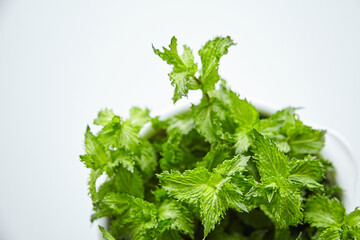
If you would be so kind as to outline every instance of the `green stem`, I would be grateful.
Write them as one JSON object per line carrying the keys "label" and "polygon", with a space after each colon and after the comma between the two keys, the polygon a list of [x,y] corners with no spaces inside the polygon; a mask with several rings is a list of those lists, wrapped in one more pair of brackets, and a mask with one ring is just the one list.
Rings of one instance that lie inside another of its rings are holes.
{"label": "green stem", "polygon": [[[194,75],[193,77],[197,84],[201,86],[201,83],[199,79]],[[207,99],[209,100],[210,98],[208,94],[209,93],[206,93],[204,94]]]}

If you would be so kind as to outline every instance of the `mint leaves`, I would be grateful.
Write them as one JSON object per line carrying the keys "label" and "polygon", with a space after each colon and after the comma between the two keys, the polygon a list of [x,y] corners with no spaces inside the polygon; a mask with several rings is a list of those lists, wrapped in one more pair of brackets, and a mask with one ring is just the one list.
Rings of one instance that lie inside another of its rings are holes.
{"label": "mint leaves", "polygon": [[197,65],[194,61],[194,57],[192,51],[188,46],[184,45],[184,51],[182,55],[183,56],[179,56],[177,49],[177,38],[173,37],[169,46],[169,49],[163,47],[163,52],[153,47],[154,52],[165,61],[169,64],[173,66],[173,71],[169,75],[172,84],[175,88],[174,96],[173,99],[174,103],[182,97],[187,95],[189,90],[192,86],[196,85],[194,75],[197,71]]}
{"label": "mint leaves", "polygon": [[250,193],[260,199],[260,207],[274,222],[277,227],[284,228],[290,225],[295,225],[301,222],[302,218],[301,205],[301,195],[300,195],[302,188],[307,188],[309,182],[315,185],[320,184],[315,180],[322,180],[314,177],[319,171],[322,176],[320,165],[316,168],[310,169],[305,166],[306,160],[298,161],[294,159],[290,162],[287,157],[283,154],[272,140],[266,138],[254,129],[254,142],[252,150],[259,172],[261,182],[256,185],[253,193]]}
{"label": "mint leaves", "polygon": [[348,215],[345,212],[344,206],[335,198],[331,199],[323,197],[314,197],[309,199],[306,203],[305,208],[305,221],[309,223],[312,226],[318,228],[316,235],[318,239],[359,239],[360,235],[360,210],[356,209]]}
{"label": "mint leaves", "polygon": [[[201,63],[196,63],[192,50],[184,44],[182,53],[178,52],[177,39],[173,37],[169,46],[159,50],[153,47],[155,54],[173,67],[169,77],[175,89],[173,99],[174,103],[194,89],[203,92],[201,102],[187,111],[164,120],[151,116],[149,110],[133,107],[127,120],[108,109],[101,110],[93,123],[101,129],[95,133],[87,126],[85,134],[85,154],[79,158],[90,171],[88,184],[94,212],[90,220],[106,217],[109,221],[109,226],[98,226],[105,239],[161,240],[200,239],[360,239],[360,213],[358,209],[347,215],[339,199],[341,195],[331,176],[332,165],[319,155],[324,143],[325,131],[315,129],[302,123],[294,108],[287,108],[265,117],[248,101],[232,91],[219,74],[220,59],[228,53],[228,49],[235,44],[230,37],[217,37],[207,42],[199,51]],[[151,124],[154,133],[140,131],[146,124]],[[106,181],[98,186],[98,177],[106,175]]]}
{"label": "mint leaves", "polygon": [[199,50],[199,54],[201,58],[202,66],[200,73],[199,81],[201,82],[201,88],[204,93],[215,89],[215,85],[220,79],[218,72],[219,64],[221,57],[227,54],[230,46],[235,45],[232,39],[228,36],[229,37],[217,37],[214,39],[209,41]]}
{"label": "mint leaves", "polygon": [[219,165],[211,172],[201,166],[192,170],[187,170],[182,174],[178,172],[164,172],[158,175],[158,177],[162,186],[169,195],[180,201],[191,204],[195,207],[199,207],[203,225],[204,225],[204,236],[205,238],[220,220],[229,207],[242,211],[248,211],[242,200],[242,192],[237,186],[231,183],[231,179],[233,174],[243,171],[247,162],[250,157],[238,156],[233,159],[224,161],[223,163]]}
{"label": "mint leaves", "polygon": [[220,79],[218,72],[220,58],[228,53],[228,48],[236,43],[229,37],[217,37],[214,39],[209,41],[198,51],[201,58],[202,66],[198,79],[195,75],[198,70],[198,64],[194,62],[194,57],[191,49],[185,45],[183,47],[183,54],[180,56],[177,49],[177,39],[173,37],[169,46],[169,48],[163,47],[163,52],[153,46],[154,53],[169,64],[173,66],[173,70],[169,75],[171,83],[175,88],[173,99],[174,103],[184,96],[187,96],[190,89],[195,90],[201,88],[204,93],[215,89],[215,85]]}

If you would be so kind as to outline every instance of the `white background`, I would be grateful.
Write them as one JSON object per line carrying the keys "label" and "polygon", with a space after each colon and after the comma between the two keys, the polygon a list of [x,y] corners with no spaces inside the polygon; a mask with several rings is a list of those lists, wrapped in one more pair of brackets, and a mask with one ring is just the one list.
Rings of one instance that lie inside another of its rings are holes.
{"label": "white background", "polygon": [[219,35],[230,35],[238,43],[223,59],[219,72],[241,96],[266,102],[279,107],[294,106],[305,107],[299,112],[302,119],[332,128],[344,136],[350,144],[358,160],[360,155],[359,137],[360,133],[359,111],[360,95],[360,1],[319,1],[131,1],[109,0],[87,1],[83,0],[33,1],[0,0],[0,200],[0,240],[47,239],[57,240],[80,239],[96,240],[96,227],[90,224],[91,205],[86,188],[88,172],[79,161],[78,155],[83,153],[83,134],[87,124],[91,124],[100,108],[109,107],[122,116],[128,115],[128,109],[133,105],[149,107],[155,114],[172,107],[172,90],[167,75],[170,68],[152,53],[151,43],[158,47],[169,44],[171,36],[176,35],[180,44],[188,43],[196,52],[207,39]]}

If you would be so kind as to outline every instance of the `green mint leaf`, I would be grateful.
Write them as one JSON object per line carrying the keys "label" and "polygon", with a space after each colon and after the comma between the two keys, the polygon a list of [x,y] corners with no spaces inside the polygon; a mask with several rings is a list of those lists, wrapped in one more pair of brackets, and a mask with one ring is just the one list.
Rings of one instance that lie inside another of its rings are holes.
{"label": "green mint leaf", "polygon": [[132,107],[130,110],[130,116],[129,121],[132,126],[139,130],[143,127],[145,123],[149,122],[151,120],[150,113],[149,109],[143,109],[136,107]]}
{"label": "green mint leaf", "polygon": [[281,153],[275,143],[261,135],[258,131],[254,130],[253,133],[255,139],[252,150],[255,155],[255,159],[257,160],[257,164],[261,178],[264,181],[269,179],[281,177],[289,177],[289,170],[287,158],[283,153]]}
{"label": "green mint leaf", "polygon": [[108,162],[109,162],[110,157],[107,151],[105,151],[104,147],[98,139],[98,138],[94,136],[91,132],[89,127],[87,127],[85,135],[85,150],[89,157],[81,157],[81,158],[85,163],[86,161],[86,165],[94,169],[98,169],[102,167]]}
{"label": "green mint leaf", "polygon": [[118,146],[121,147],[126,148],[124,149],[129,150],[140,143],[140,142],[136,128],[133,127],[130,122],[126,121],[124,121],[122,125],[121,129],[118,133]]}
{"label": "green mint leaf", "polygon": [[280,131],[287,139],[290,149],[293,154],[318,154],[324,146],[325,140],[324,136],[326,132],[322,130],[316,130],[310,127],[305,125],[299,120],[298,116],[295,112],[297,108],[287,108],[277,112],[270,118],[276,121],[282,121],[283,125],[280,130]]}
{"label": "green mint leaf", "polygon": [[227,85],[225,80],[221,79],[220,89],[213,91],[209,92],[209,96],[219,99],[227,108],[230,113],[232,120],[237,123],[237,127],[242,128],[252,129],[253,125],[259,121],[259,114],[258,110],[245,99],[240,99],[238,94],[232,91]]}
{"label": "green mint leaf", "polygon": [[187,203],[196,204],[203,193],[207,187],[208,181],[211,175],[205,168],[194,168],[196,169],[186,171],[182,174],[178,172],[172,172],[172,173],[165,171],[158,176],[163,187],[169,194],[177,199],[187,202]]}
{"label": "green mint leaf", "polygon": [[115,151],[111,151],[111,156],[114,162],[108,163],[106,170],[110,176],[111,175],[112,175],[114,171],[114,169],[121,165],[129,171],[132,172],[134,172],[134,168],[135,162],[134,157],[128,152],[121,149],[119,149]]}
{"label": "green mint leaf", "polygon": [[111,230],[112,235],[119,239],[132,237],[132,239],[146,239],[148,232],[152,230],[157,227],[157,207],[153,204],[146,201],[142,199],[133,197],[126,194],[112,193],[108,193],[104,198],[103,202],[108,209],[112,211],[111,215],[116,215],[120,217],[114,221],[113,220]]}
{"label": "green mint leaf", "polygon": [[231,149],[227,145],[215,142],[213,145],[212,143],[210,149],[201,162],[199,162],[199,166],[202,166],[206,168],[210,171],[216,167],[217,165],[221,163],[225,160],[231,158],[232,153]]}
{"label": "green mint leaf", "polygon": [[349,229],[348,229],[344,231],[343,235],[343,239],[359,239],[360,237],[360,228],[358,227],[354,227]]}
{"label": "green mint leaf", "polygon": [[189,76],[188,72],[173,72],[169,74],[169,75],[171,82],[171,83],[175,88],[173,99],[174,103],[175,103],[184,96],[188,97],[188,92],[189,90],[188,85],[190,80],[188,74]]}
{"label": "green mint leaf", "polygon": [[102,232],[103,236],[106,240],[116,240],[114,237],[101,226],[99,225],[98,227],[101,232]]}
{"label": "green mint leaf", "polygon": [[344,220],[345,213],[345,209],[343,205],[336,199],[330,199],[323,197],[315,197],[310,199],[306,202],[304,215],[305,219],[311,226],[319,228],[339,228]]}
{"label": "green mint leaf", "polygon": [[236,186],[235,185],[228,182],[226,183],[225,183],[221,192],[220,191],[221,198],[225,199],[226,202],[228,206],[228,208],[231,208],[236,210],[240,212],[248,212],[247,206],[246,206],[244,198],[242,196],[243,194],[241,190]]}
{"label": "green mint leaf", "polygon": [[296,182],[300,184],[305,186],[310,189],[322,189],[323,187],[319,182],[323,179],[324,173],[324,168],[319,160],[314,157],[310,156],[306,156],[304,160],[294,159],[291,162],[291,166],[289,180],[293,182]]}
{"label": "green mint leaf", "polygon": [[234,146],[236,150],[236,153],[239,154],[246,152],[248,150],[252,143],[252,139],[250,135],[251,131],[248,130],[250,129],[244,128],[238,128],[233,138],[235,143]]}
{"label": "green mint leaf", "polygon": [[201,58],[202,66],[200,73],[199,81],[201,82],[201,87],[203,92],[205,93],[215,89],[215,85],[220,79],[218,72],[220,58],[228,53],[228,48],[235,44],[232,39],[228,36],[229,37],[217,37],[214,39],[209,41],[199,50],[199,54]]}
{"label": "green mint leaf", "polygon": [[289,142],[283,141],[279,141],[277,142],[276,143],[276,144],[280,151],[284,153],[289,153],[291,149],[289,144],[287,143]]}
{"label": "green mint leaf", "polygon": [[238,95],[230,90],[229,90],[228,94],[231,102],[230,109],[233,116],[234,121],[237,122],[240,128],[249,128],[251,129],[255,123],[259,120],[259,113],[256,108],[252,105],[245,99],[240,99]]}
{"label": "green mint leaf", "polygon": [[291,135],[290,134],[289,132],[285,132],[290,130],[296,123],[296,119],[298,119],[298,117],[296,114],[296,112],[297,108],[289,107],[284,109],[278,111],[270,117],[270,119],[278,121],[282,121],[285,126],[283,130],[287,135]]}
{"label": "green mint leaf", "polygon": [[218,191],[212,187],[206,187],[204,193],[203,191],[202,197],[200,201],[200,212],[202,220],[202,223],[204,227],[204,240],[208,234],[215,228],[215,225],[219,223],[221,219],[224,215],[227,209],[227,205],[225,200],[224,202],[219,195]]}
{"label": "green mint leaf", "polygon": [[297,189],[297,186],[289,182],[285,181],[277,185],[277,189],[273,190],[274,194],[267,195],[269,202],[261,204],[260,207],[265,213],[268,216],[272,219],[277,227],[281,228],[285,228],[291,225],[295,225],[301,222],[303,216],[301,212],[301,206],[300,193]]}
{"label": "green mint leaf", "polygon": [[226,115],[226,111],[224,107],[220,101],[216,99],[212,99],[208,100],[204,97],[199,105],[193,105],[192,108],[193,115],[195,126],[198,132],[210,143],[212,143],[218,140],[223,132],[222,125],[222,121],[225,120]]}
{"label": "green mint leaf", "polygon": [[179,158],[178,154],[182,138],[182,134],[180,132],[176,132],[169,136],[167,140],[162,146],[162,151],[161,155],[164,157],[160,160],[160,166],[162,170],[178,169],[182,169],[183,162],[181,161],[184,159]]}
{"label": "green mint leaf", "polygon": [[171,200],[165,200],[159,207],[159,221],[165,220],[168,219],[172,220],[169,229],[170,229],[182,232],[183,233],[190,236],[193,240],[194,236],[194,221],[192,213],[189,210],[179,203]]}
{"label": "green mint leaf", "polygon": [[305,221],[309,223],[312,226],[318,228],[319,239],[357,239],[360,235],[360,211],[357,209],[351,213],[345,216],[345,209],[343,205],[335,198],[332,199],[322,196],[310,198],[306,203],[305,208]]}
{"label": "green mint leaf", "polygon": [[185,45],[184,48],[184,52],[182,56],[180,57],[177,50],[177,41],[176,37],[172,37],[171,42],[168,49],[164,47],[163,48],[163,52],[153,47],[153,49],[156,55],[157,55],[165,61],[170,65],[173,65],[174,69],[173,68],[174,72],[180,72],[188,70],[190,66],[194,64],[194,57],[192,53],[192,51],[189,47]]}
{"label": "green mint leaf", "polygon": [[167,121],[169,124],[166,130],[167,138],[162,138],[164,139],[161,145],[160,153],[162,157],[160,160],[160,166],[162,170],[169,170],[171,169],[181,171],[195,167],[197,162],[201,159],[206,152],[208,152],[208,143],[205,142],[203,137],[198,134],[194,128],[194,121],[192,117],[192,112],[188,111],[180,114],[169,119]]}
{"label": "green mint leaf", "polygon": [[360,209],[358,208],[355,209],[355,210],[346,216],[345,217],[345,223],[347,226],[356,227],[360,228]]}
{"label": "green mint leaf", "polygon": [[116,115],[106,126],[105,125],[98,134],[98,139],[102,142],[105,147],[110,147],[123,148],[127,150],[130,150],[136,147],[140,142],[137,129],[133,126],[132,126],[130,121],[123,121]]}
{"label": "green mint leaf", "polygon": [[80,161],[84,163],[84,165],[88,168],[94,168],[93,164],[93,160],[92,159],[89,155],[85,154],[86,155],[80,155],[79,158],[80,156]]}
{"label": "green mint leaf", "polygon": [[192,170],[187,170],[182,174],[178,172],[164,172],[158,175],[158,177],[162,186],[167,192],[171,196],[179,200],[195,206],[200,206],[200,214],[204,228],[204,238],[214,229],[216,224],[219,223],[227,209],[231,207],[239,211],[247,210],[242,198],[242,192],[234,185],[230,185],[231,175],[235,173],[243,170],[248,158],[249,157],[237,157],[237,158],[227,161],[220,165],[211,173],[205,168],[199,167]]}
{"label": "green mint leaf", "polygon": [[276,119],[268,118],[264,118],[266,119],[262,119],[259,121],[259,125],[256,128],[260,133],[269,138],[270,138],[275,141],[284,140],[285,138],[285,136],[281,134],[280,130],[283,125],[284,121],[283,121]]}
{"label": "green mint leaf", "polygon": [[343,238],[341,237],[341,233],[336,229],[327,229],[325,230],[319,235],[318,239],[321,240],[337,240],[346,239],[348,238]]}
{"label": "green mint leaf", "polygon": [[[196,131],[192,130],[187,134],[183,134],[179,131],[175,131],[168,134],[167,140],[162,144],[160,153],[162,157],[160,160],[160,166],[162,170],[177,170],[182,172],[187,169],[191,169],[195,167],[197,162],[199,161],[208,150],[208,145],[200,135]],[[194,144],[195,141],[198,144]]]}
{"label": "green mint leaf", "polygon": [[294,225],[300,222],[302,217],[301,208],[301,204],[299,186],[290,181],[289,177],[290,175],[290,167],[287,158],[278,148],[274,142],[260,134],[257,130],[253,130],[254,138],[254,142],[252,150],[254,154],[261,179],[257,195],[261,196],[266,199],[260,206],[263,211],[274,221],[279,228],[284,228],[290,225]]}
{"label": "green mint leaf", "polygon": [[173,37],[169,46],[169,49],[163,47],[163,52],[153,47],[154,53],[165,61],[170,65],[173,65],[173,71],[169,75],[172,84],[175,88],[173,99],[174,103],[182,97],[188,95],[188,90],[192,88],[191,86],[197,86],[193,83],[194,81],[194,75],[197,71],[197,65],[194,61],[194,57],[192,51],[188,46],[184,45],[184,52],[182,56],[179,56],[177,49],[177,38]]}
{"label": "green mint leaf", "polygon": [[115,192],[127,194],[139,198],[144,198],[144,181],[140,173],[136,170],[132,173],[125,169],[120,167],[112,177],[107,181],[101,185],[98,191],[98,196],[101,200],[108,192]]}
{"label": "green mint leaf", "polygon": [[127,211],[130,206],[129,207],[129,202],[130,198],[127,194],[109,193],[104,197],[103,202],[107,207],[114,211],[114,214],[116,214],[120,215]]}
{"label": "green mint leaf", "polygon": [[256,128],[260,133],[276,142],[276,144],[281,152],[286,153],[287,153],[291,150],[290,147],[289,143],[286,141],[288,140],[286,136],[281,133],[281,129],[284,123],[284,121],[276,119],[269,118],[265,118],[260,120],[257,125]]}
{"label": "green mint leaf", "polygon": [[294,130],[291,135],[290,138],[289,144],[292,152],[296,154],[318,154],[324,146],[325,144],[325,139],[324,134],[325,136],[326,131],[312,129],[311,127],[299,124]]}
{"label": "green mint leaf", "polygon": [[96,180],[101,176],[103,172],[99,169],[95,170],[92,170],[90,174],[90,176],[88,182],[89,194],[92,200],[94,205],[98,202],[98,197],[96,187]]}
{"label": "green mint leaf", "polygon": [[231,176],[238,172],[242,172],[245,168],[250,157],[248,156],[236,155],[233,159],[229,160],[227,160],[217,166],[214,170],[214,172],[216,172],[222,175]]}
{"label": "green mint leaf", "polygon": [[167,131],[168,134],[175,134],[175,132],[179,132],[182,134],[188,134],[194,127],[194,120],[190,111],[179,115],[177,115],[173,117],[168,120],[169,124],[169,125],[166,131]]}
{"label": "green mint leaf", "polygon": [[106,109],[99,111],[98,116],[98,118],[94,120],[94,124],[104,126],[110,122],[112,122],[111,121],[115,115],[111,109],[104,108]]}
{"label": "green mint leaf", "polygon": [[259,112],[245,99],[240,99],[238,95],[229,88],[226,83],[222,78],[220,88],[221,89],[210,92],[210,96],[219,99],[226,107],[227,112],[229,112],[228,116],[234,124],[229,128],[231,129],[236,128],[235,133],[232,138],[237,154],[242,154],[240,153],[246,152],[252,143],[252,140],[250,136],[252,130],[254,126],[259,120]]}
{"label": "green mint leaf", "polygon": [[134,157],[137,164],[137,165],[140,169],[144,175],[144,178],[149,179],[154,176],[154,173],[156,168],[158,164],[157,159],[157,154],[153,146],[149,141],[145,139],[141,139],[139,145],[137,145],[137,148],[133,150],[135,154]]}

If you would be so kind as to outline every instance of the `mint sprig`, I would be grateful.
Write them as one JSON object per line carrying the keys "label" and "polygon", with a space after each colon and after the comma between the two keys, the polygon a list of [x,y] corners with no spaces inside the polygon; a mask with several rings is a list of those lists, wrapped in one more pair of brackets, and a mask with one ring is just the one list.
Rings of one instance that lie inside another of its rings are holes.
{"label": "mint sprig", "polygon": [[[195,90],[201,88],[205,96],[208,97],[208,92],[215,89],[215,84],[221,79],[218,73],[219,63],[222,56],[227,54],[229,46],[236,45],[229,36],[227,37],[217,37],[214,39],[209,41],[198,51],[201,58],[202,67],[200,71],[198,72],[198,64],[194,62],[194,57],[191,49],[186,45],[183,46],[183,54],[180,56],[177,50],[177,39],[173,37],[168,48],[163,47],[163,52],[153,46],[154,52],[161,58],[169,64],[173,66],[173,70],[169,75],[171,83],[175,88],[173,99],[174,103],[184,96],[187,96],[189,90]],[[199,77],[195,76],[198,73]]]}

